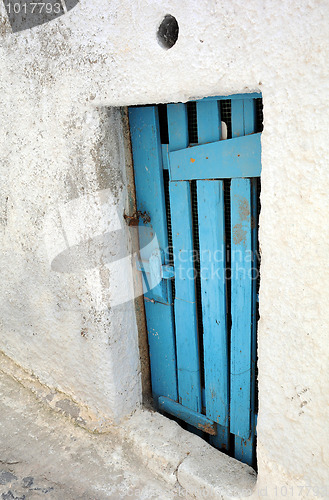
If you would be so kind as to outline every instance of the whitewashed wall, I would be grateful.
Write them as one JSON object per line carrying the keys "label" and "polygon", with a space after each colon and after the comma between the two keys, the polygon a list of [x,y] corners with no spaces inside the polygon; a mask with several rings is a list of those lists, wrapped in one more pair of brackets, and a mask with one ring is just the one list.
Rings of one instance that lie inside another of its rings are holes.
{"label": "whitewashed wall", "polygon": [[[1,233],[0,349],[44,382],[73,396],[76,400],[116,420],[133,410],[141,400],[136,324],[132,302],[122,306],[109,307],[121,284],[104,263],[89,270],[80,269],[52,270],[50,264],[55,255],[57,235],[64,232],[80,250],[79,242],[104,234],[110,210],[109,193],[115,197],[120,222],[127,202],[127,186],[120,111],[105,108],[142,103],[182,101],[197,97],[255,91],[263,92],[265,125],[262,141],[262,207],[260,236],[262,255],[259,338],[260,411],[258,423],[259,483],[269,499],[281,495],[280,487],[302,481],[308,486],[329,486],[327,441],[328,403],[328,267],[329,244],[328,231],[329,152],[328,133],[329,84],[328,1],[199,0],[143,1],[116,0],[84,0],[65,17],[29,31],[12,34],[0,1],[0,211]],[[168,52],[158,45],[155,30],[167,12],[177,17],[180,29],[178,43]],[[129,253],[129,235],[117,231],[111,244],[114,252]],[[82,208],[87,194],[96,214],[96,223]],[[73,211],[71,201],[81,200],[82,206]],[[58,254],[65,249],[65,240],[58,244]]]}

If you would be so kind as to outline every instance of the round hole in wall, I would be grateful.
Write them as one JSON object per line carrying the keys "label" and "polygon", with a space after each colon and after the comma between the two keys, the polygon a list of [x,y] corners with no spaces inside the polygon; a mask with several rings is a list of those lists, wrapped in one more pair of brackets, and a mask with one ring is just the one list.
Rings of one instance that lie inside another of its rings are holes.
{"label": "round hole in wall", "polygon": [[158,29],[157,35],[158,41],[161,46],[166,49],[170,49],[176,42],[178,38],[179,28],[178,23],[175,17],[171,15],[167,14],[162,21]]}

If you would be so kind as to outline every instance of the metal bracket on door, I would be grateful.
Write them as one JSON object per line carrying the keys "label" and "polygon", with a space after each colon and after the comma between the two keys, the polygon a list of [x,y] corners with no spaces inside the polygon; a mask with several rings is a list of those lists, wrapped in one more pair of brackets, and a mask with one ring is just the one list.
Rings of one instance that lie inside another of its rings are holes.
{"label": "metal bracket on door", "polygon": [[162,280],[166,280],[174,278],[175,274],[173,266],[167,265],[164,264],[164,252],[158,249],[152,252],[148,261],[137,260],[136,264],[137,270],[149,274],[149,285],[151,289],[155,288]]}

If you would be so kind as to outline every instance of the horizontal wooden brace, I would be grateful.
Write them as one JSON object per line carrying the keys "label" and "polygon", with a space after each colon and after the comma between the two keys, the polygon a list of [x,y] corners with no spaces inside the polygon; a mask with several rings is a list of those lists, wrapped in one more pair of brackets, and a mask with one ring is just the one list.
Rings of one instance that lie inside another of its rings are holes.
{"label": "horizontal wooden brace", "polygon": [[170,175],[171,181],[194,180],[220,179],[231,178],[246,178],[259,177],[261,173],[261,134],[258,133],[225,140],[209,143],[169,152],[168,156]]}
{"label": "horizontal wooden brace", "polygon": [[242,94],[238,94],[223,96],[211,96],[205,97],[197,101],[200,102],[213,100],[217,101],[226,100],[235,100],[254,99],[258,99],[262,97],[262,93],[246,93]]}
{"label": "horizontal wooden brace", "polygon": [[159,397],[158,402],[160,409],[182,420],[206,433],[212,435],[216,435],[217,431],[216,424],[211,420],[204,415],[189,409],[174,401],[166,397]]}

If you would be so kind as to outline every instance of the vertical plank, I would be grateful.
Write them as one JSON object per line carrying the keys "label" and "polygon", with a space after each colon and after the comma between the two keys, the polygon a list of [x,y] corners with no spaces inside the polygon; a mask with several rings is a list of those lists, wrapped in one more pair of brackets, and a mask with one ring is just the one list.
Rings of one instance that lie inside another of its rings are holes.
{"label": "vertical plank", "polygon": [[213,142],[217,141],[221,139],[221,128],[220,109],[217,101],[197,101],[196,107],[197,109],[197,120],[198,140],[198,144],[204,144],[209,142]]}
{"label": "vertical plank", "polygon": [[201,288],[202,299],[203,334],[205,377],[205,397],[206,415],[214,421],[223,426],[228,427],[228,357],[226,311],[225,253],[224,189],[223,181],[197,181],[200,258]]}
{"label": "vertical plank", "polygon": [[251,386],[250,382],[251,368],[251,312],[252,290],[251,272],[252,268],[251,239],[251,191],[249,179],[231,179],[231,221],[232,239],[231,261],[232,265],[231,288],[231,310],[232,318],[231,341],[231,432],[248,440],[250,433],[250,396]]}
{"label": "vertical plank", "polygon": [[252,452],[250,455],[251,463],[255,463],[256,459],[256,451],[255,447],[256,435],[256,416],[255,412],[256,408],[256,379],[257,357],[257,313],[258,309],[257,290],[258,266],[257,246],[258,240],[258,221],[257,200],[258,196],[257,187],[257,179],[251,179],[252,217],[252,264],[253,268],[252,277],[252,345],[251,350],[252,350],[251,373],[251,430],[250,445],[252,448]]}
{"label": "vertical plank", "polygon": [[226,325],[226,298],[225,275],[225,251],[224,244],[225,240],[224,223],[224,198],[222,181],[197,181],[198,210],[200,252],[200,264],[202,304],[205,383],[205,391],[206,415],[215,422],[225,426],[228,422],[227,407],[228,409],[227,399],[228,395],[227,386],[228,357]]}
{"label": "vertical plank", "polygon": [[255,101],[252,99],[244,99],[243,101],[244,117],[244,135],[246,135],[251,134],[255,132]]}
{"label": "vertical plank", "polygon": [[[193,234],[191,200],[190,182],[169,182],[170,202],[172,226],[173,249],[175,272],[175,316],[176,338],[178,385],[178,391],[180,403],[195,411],[201,411],[202,405],[201,395],[200,372],[196,303],[195,276],[193,257]],[[168,104],[167,109],[169,144],[169,151],[185,148],[189,143],[187,109],[185,104]]]}
{"label": "vertical plank", "polygon": [[[256,375],[257,353],[257,257],[258,225],[257,200],[258,195],[257,190],[257,178],[251,179],[251,221],[252,243],[252,290],[251,317],[252,321],[251,338],[251,391],[250,414],[251,423],[250,424],[250,437],[248,441],[244,442],[244,459],[248,464],[253,465],[256,461],[256,431],[255,416],[256,394]],[[254,99],[244,99],[244,131],[245,135],[254,133],[256,129],[256,111]],[[258,161],[261,162],[261,157]]]}
{"label": "vertical plank", "polygon": [[183,182],[170,182],[170,198],[172,222],[172,231],[175,274],[175,298],[174,302],[175,312],[178,381],[179,403],[197,412],[201,412],[201,392],[197,322],[196,306],[195,273],[193,258],[193,236],[190,183],[185,181]]}
{"label": "vertical plank", "polygon": [[[250,179],[232,179],[231,184],[231,304],[232,323],[231,336],[231,411],[230,422],[231,432],[235,434],[235,457],[244,462],[252,464],[254,450],[251,423],[253,409],[252,400],[252,371],[251,363],[252,341],[252,307],[253,297],[252,274],[252,239],[251,218],[252,214],[251,183]],[[231,101],[232,111],[232,137],[236,137],[254,132],[254,104],[252,99]]]}
{"label": "vertical plank", "polygon": [[172,151],[188,147],[189,143],[188,128],[188,122],[187,109],[186,105],[181,103],[175,104],[168,104],[167,107],[168,131],[169,139],[169,151]]}
{"label": "vertical plank", "polygon": [[[204,357],[205,399],[206,415],[218,424],[217,429],[217,436],[210,436],[210,443],[219,448],[229,449],[228,409],[228,344],[226,318],[226,292],[225,269],[226,263],[225,254],[225,227],[223,187],[223,181],[197,181],[200,264],[203,325],[203,341]],[[217,101],[198,101],[196,105],[197,115],[198,143],[201,144],[218,141],[221,137],[221,124],[220,109]]]}
{"label": "vertical plank", "polygon": [[[149,224],[142,224],[143,228],[140,232],[140,244],[141,252],[156,235],[160,248],[165,249],[168,244],[164,189],[163,184],[163,173],[162,169],[158,114],[156,107],[136,107],[129,109],[129,116],[134,166],[137,206],[137,210],[146,211],[150,216],[151,220]],[[177,401],[177,385],[174,318],[174,312],[171,304],[162,304],[155,300],[151,290],[145,297],[145,305],[150,355],[152,391],[155,401],[161,396],[165,396]],[[144,230],[148,227],[149,231]]]}
{"label": "vertical plank", "polygon": [[[245,446],[245,451],[244,455],[245,461],[251,465],[255,464],[256,458],[256,453],[255,444],[256,440],[255,425],[256,371],[257,355],[257,266],[257,261],[256,257],[258,234],[257,194],[257,183],[255,178],[251,180],[251,217],[252,247],[252,289],[251,318],[252,322],[251,331],[251,385],[250,418],[250,437]],[[255,101],[252,99],[244,99],[244,131],[245,135],[250,134],[255,132],[256,121],[255,110]]]}

